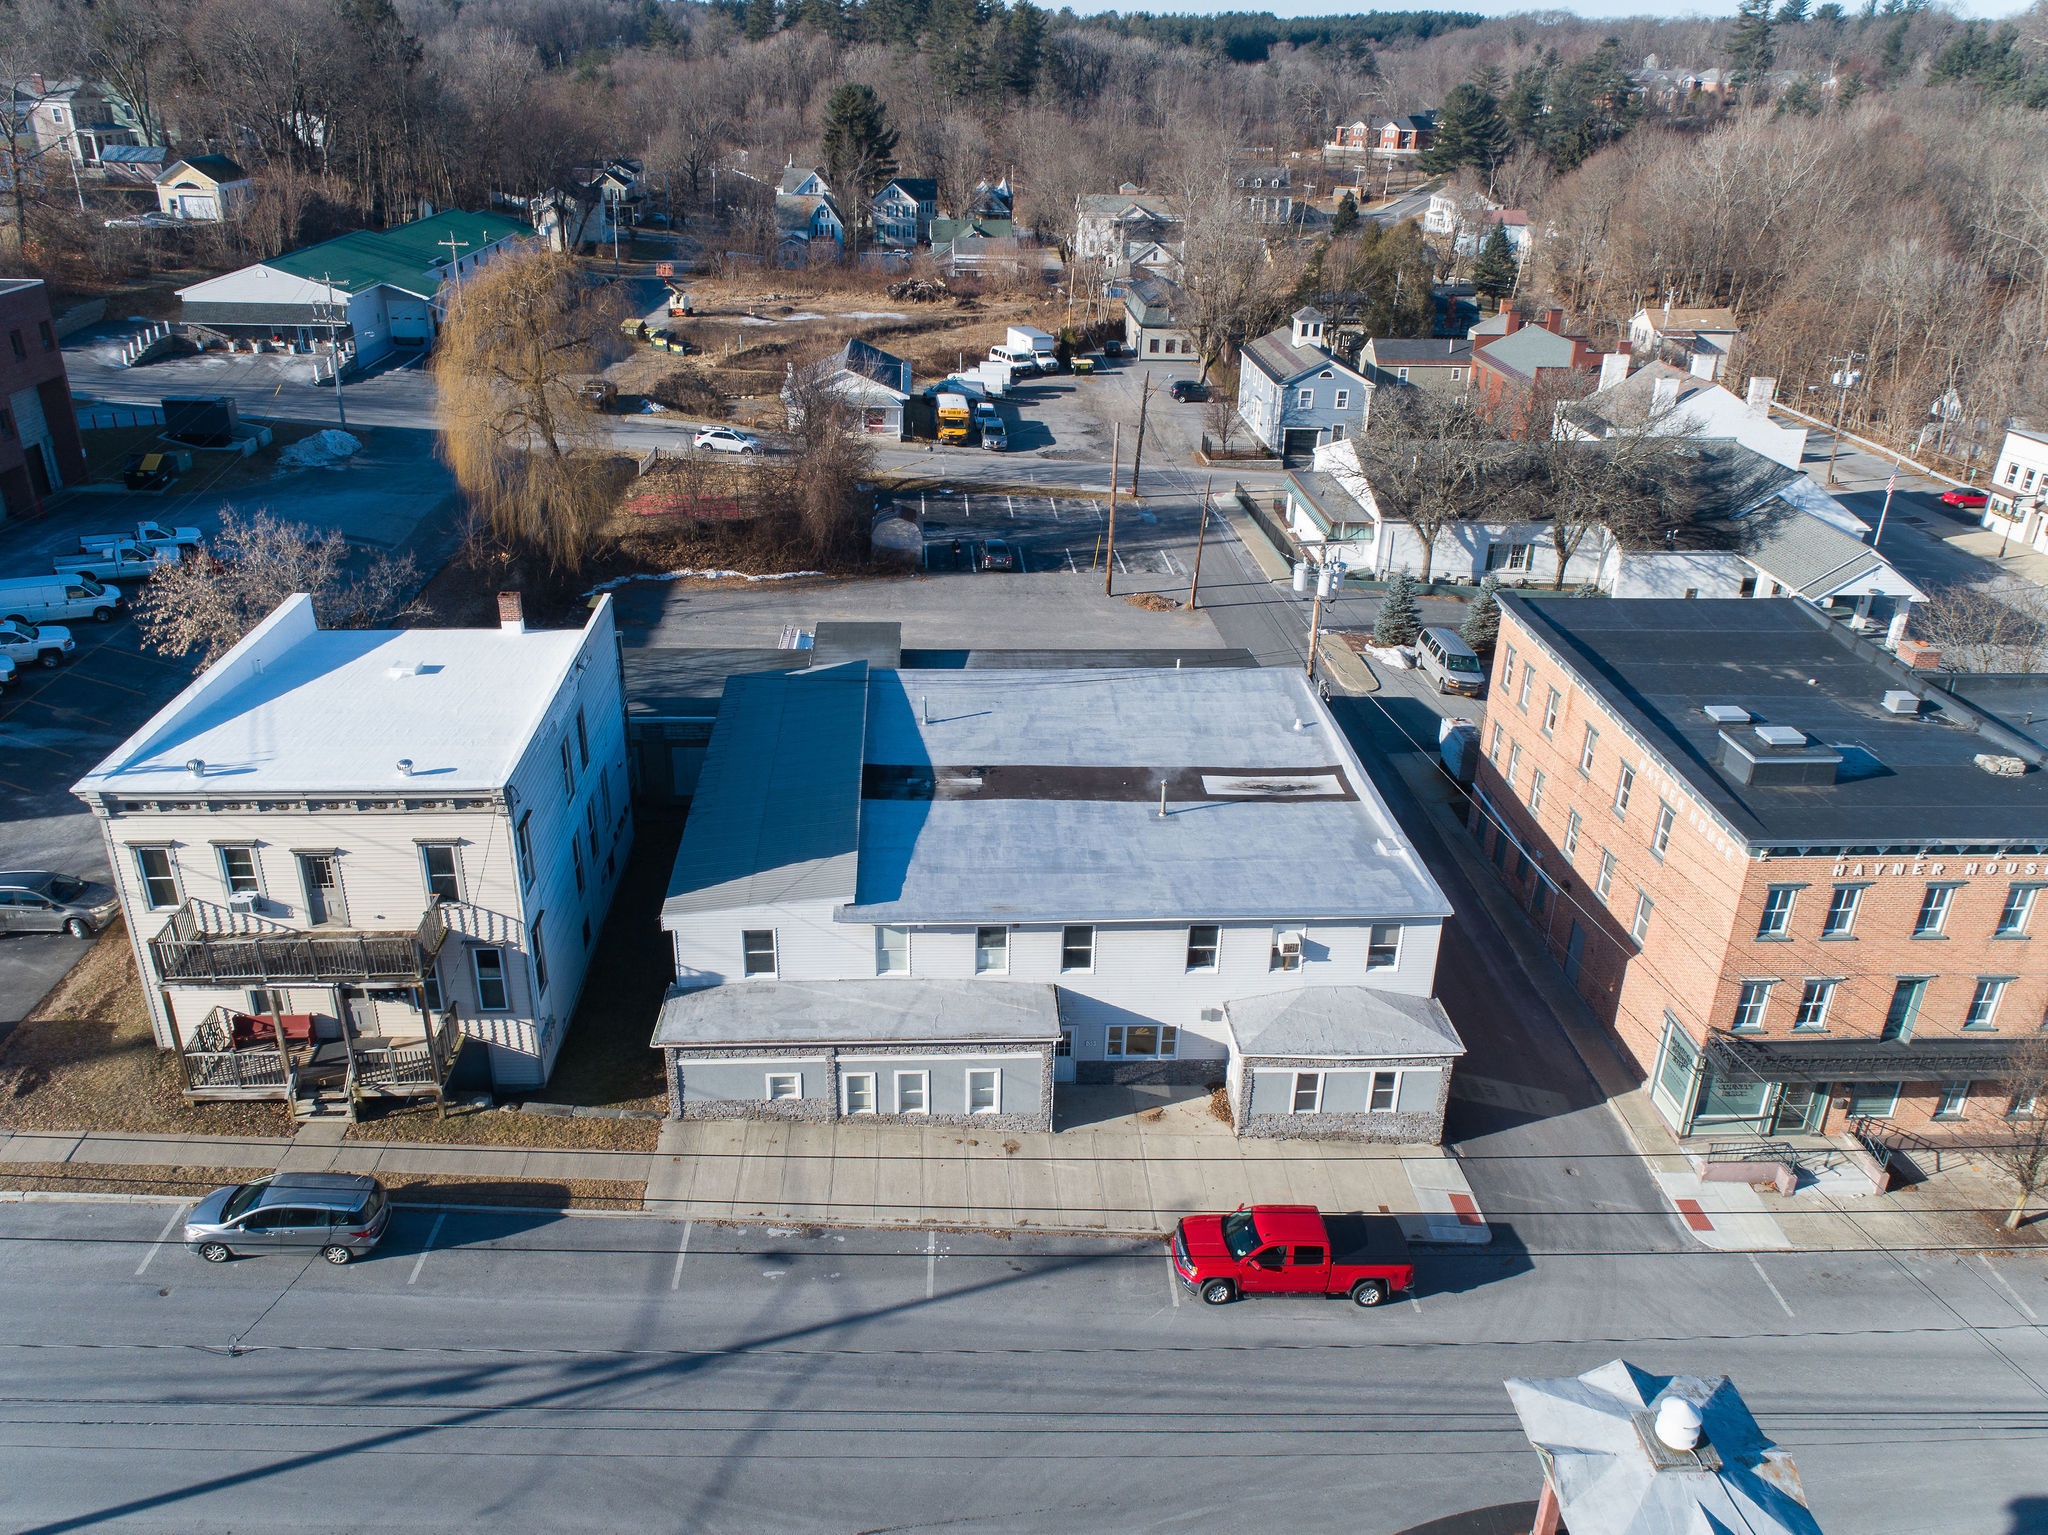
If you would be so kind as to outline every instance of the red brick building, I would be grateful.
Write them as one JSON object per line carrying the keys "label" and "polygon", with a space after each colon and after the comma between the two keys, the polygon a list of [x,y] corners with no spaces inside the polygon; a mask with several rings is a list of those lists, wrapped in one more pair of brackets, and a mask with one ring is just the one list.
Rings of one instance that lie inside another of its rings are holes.
{"label": "red brick building", "polygon": [[0,279],[0,520],[41,515],[44,497],[65,483],[83,481],[87,472],[62,355],[55,333],[46,285],[39,279]]}
{"label": "red brick building", "polygon": [[1549,435],[1554,405],[1589,392],[1597,381],[1603,357],[1584,336],[1564,335],[1564,311],[1553,307],[1530,319],[1517,310],[1502,311],[1502,332],[1498,339],[1474,338],[1472,385],[1482,407],[1511,435]]}
{"label": "red brick building", "polygon": [[2048,755],[2034,737],[1952,696],[1803,602],[1538,599],[1504,593],[1471,826],[1573,983],[1649,1081],[1654,1102],[1680,1132],[1831,1132],[1868,1118],[1926,1134],[1963,1134],[2013,1107],[2000,1079],[2017,1042],[2044,1027],[2048,973],[2034,944],[2039,891],[2048,879]]}

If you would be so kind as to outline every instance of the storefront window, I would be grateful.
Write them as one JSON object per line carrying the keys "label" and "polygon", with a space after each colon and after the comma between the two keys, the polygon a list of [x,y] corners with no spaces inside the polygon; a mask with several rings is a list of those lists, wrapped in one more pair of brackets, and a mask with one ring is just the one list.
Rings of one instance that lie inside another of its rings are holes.
{"label": "storefront window", "polygon": [[1682,1130],[1690,1116],[1698,1054],[1697,1048],[1674,1019],[1667,1017],[1663,1055],[1655,1082],[1655,1096],[1664,1113]]}

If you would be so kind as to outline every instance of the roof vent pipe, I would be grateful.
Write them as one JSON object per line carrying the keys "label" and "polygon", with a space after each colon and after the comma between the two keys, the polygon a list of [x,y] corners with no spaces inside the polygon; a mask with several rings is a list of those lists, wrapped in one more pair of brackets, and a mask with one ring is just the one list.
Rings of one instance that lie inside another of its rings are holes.
{"label": "roof vent pipe", "polygon": [[399,759],[395,767],[399,776],[408,778],[413,775],[414,766],[412,759]]}
{"label": "roof vent pipe", "polygon": [[1703,1425],[1701,1414],[1692,1403],[1676,1397],[1667,1397],[1659,1406],[1654,1422],[1654,1431],[1661,1442],[1673,1450],[1688,1452],[1695,1450],[1701,1437]]}
{"label": "roof vent pipe", "polygon": [[1162,779],[1160,787],[1160,795],[1158,815],[1159,819],[1165,819],[1167,814],[1167,783]]}
{"label": "roof vent pipe", "polygon": [[189,774],[196,778],[204,777],[205,771],[205,764],[202,759],[195,757],[185,762],[185,767]]}

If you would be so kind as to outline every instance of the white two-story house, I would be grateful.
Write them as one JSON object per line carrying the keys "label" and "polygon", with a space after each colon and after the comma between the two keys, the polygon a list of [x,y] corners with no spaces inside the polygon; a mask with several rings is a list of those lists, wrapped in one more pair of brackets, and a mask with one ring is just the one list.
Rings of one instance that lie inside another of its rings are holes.
{"label": "white two-story house", "polygon": [[665,1058],[672,1116],[825,1119],[860,1115],[1046,1128],[1057,1082],[1227,1083],[1239,1133],[1438,1140],[1450,1069],[1462,1046],[1432,992],[1441,927],[1451,910],[1313,688],[1294,670],[897,670],[858,662],[729,680],[661,915],[677,971],[652,1039]]}
{"label": "white two-story house", "polygon": [[875,194],[871,207],[871,216],[877,242],[906,249],[927,242],[931,239],[932,220],[937,216],[937,183],[933,177],[896,177]]}
{"label": "white two-story house", "polygon": [[1987,490],[1989,494],[1981,519],[1983,526],[2000,532],[2016,545],[2028,545],[2048,553],[2048,433],[2015,428],[2008,430]]}
{"label": "white two-story house", "polygon": [[1245,344],[1240,359],[1238,411],[1249,432],[1270,450],[1296,461],[1309,458],[1317,446],[1356,435],[1364,430],[1373,386],[1362,372],[1343,363],[1329,349],[1333,327],[1318,311],[1308,307],[1294,313],[1289,325]]}
{"label": "white two-story house", "polygon": [[483,1052],[494,1087],[535,1088],[549,1077],[632,839],[619,651],[608,597],[580,630],[526,630],[517,593],[505,593],[497,630],[321,630],[306,595],[291,597],[73,787],[100,822],[160,1048],[177,1052],[191,1098],[255,1097],[354,1105],[366,1096],[440,1096],[462,1053]]}

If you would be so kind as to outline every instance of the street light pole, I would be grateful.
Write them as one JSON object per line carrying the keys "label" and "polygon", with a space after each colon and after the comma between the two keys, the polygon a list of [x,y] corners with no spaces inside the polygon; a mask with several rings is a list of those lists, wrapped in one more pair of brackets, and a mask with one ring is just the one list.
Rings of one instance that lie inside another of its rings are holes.
{"label": "street light pole", "polygon": [[1836,485],[1835,464],[1845,417],[1847,391],[1854,379],[1854,363],[1865,359],[1864,355],[1852,351],[1842,358],[1830,358],[1831,365],[1839,365],[1835,377],[1839,382],[1837,423],[1832,436],[1826,483],[1831,486]]}

